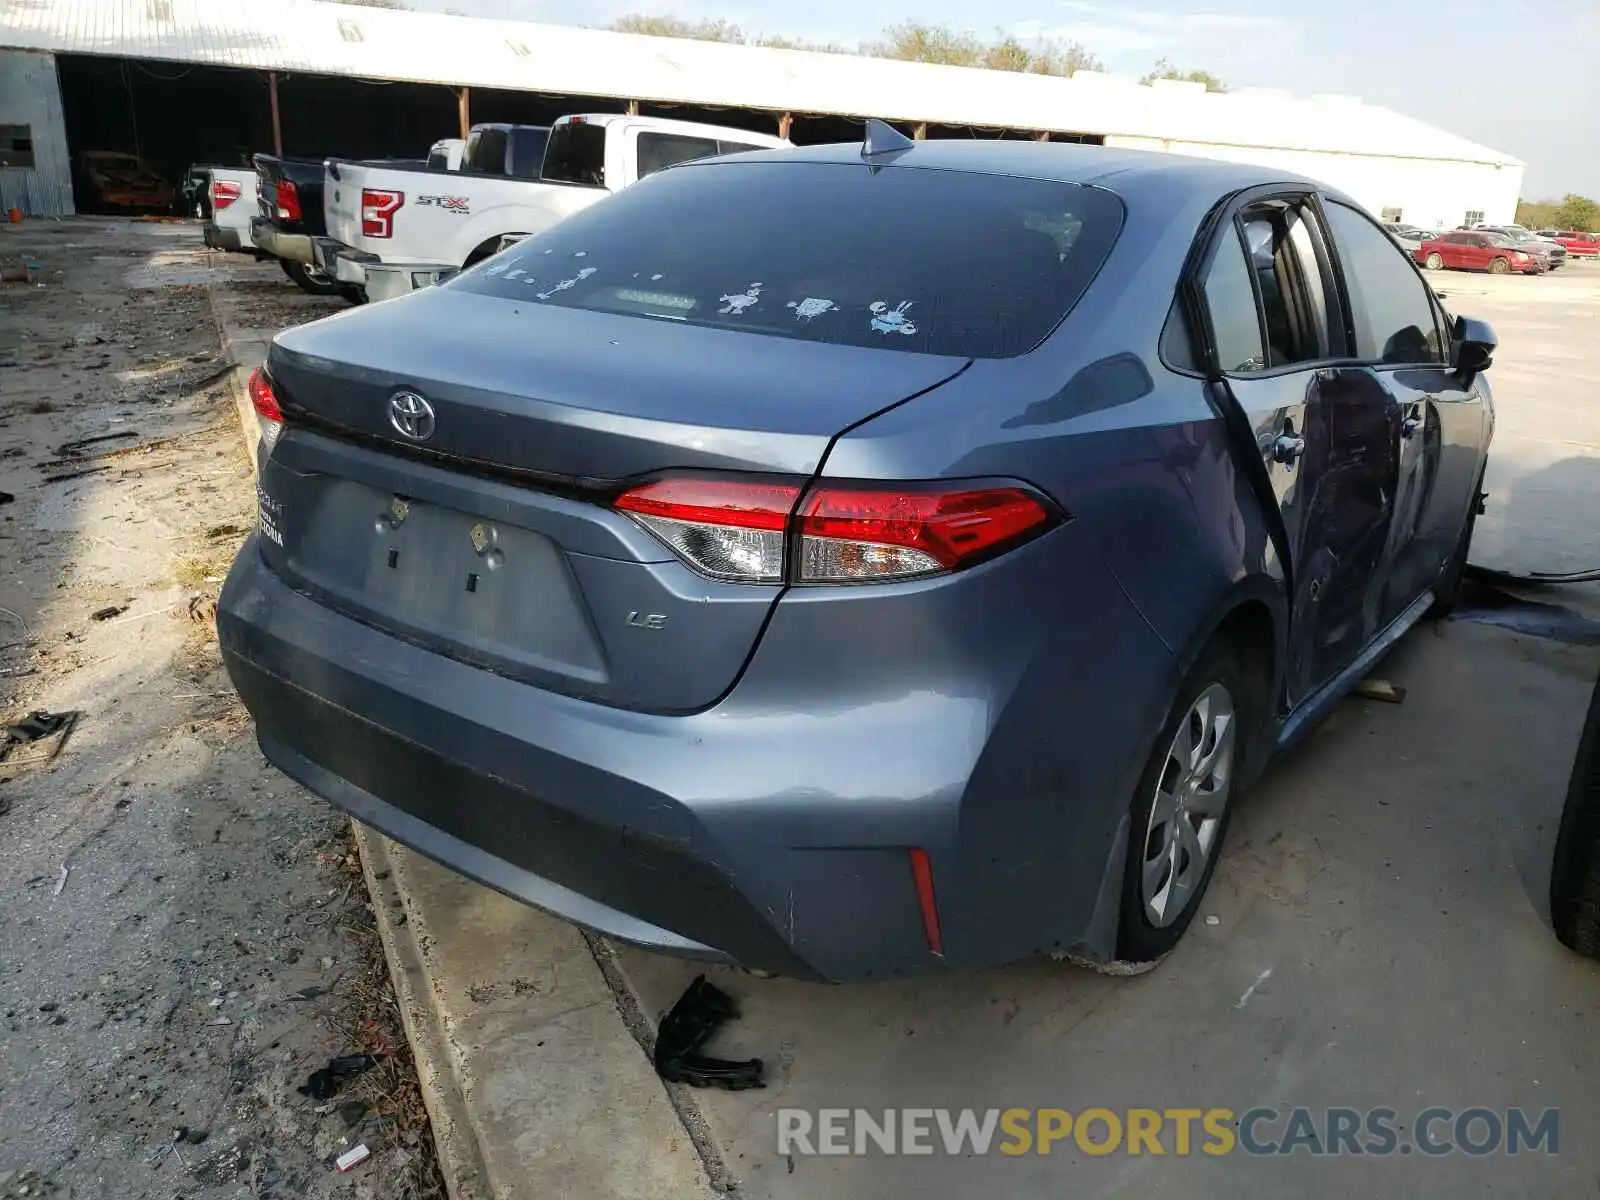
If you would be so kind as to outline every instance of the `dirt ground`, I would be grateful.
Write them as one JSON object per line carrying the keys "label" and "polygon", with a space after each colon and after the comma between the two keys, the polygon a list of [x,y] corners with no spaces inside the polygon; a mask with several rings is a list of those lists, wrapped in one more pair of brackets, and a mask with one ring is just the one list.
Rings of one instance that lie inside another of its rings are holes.
{"label": "dirt ground", "polygon": [[[33,259],[35,279],[0,283],[0,720],[15,722],[34,710],[78,714],[69,734],[14,747],[0,771],[0,1197],[441,1197],[444,1191],[346,821],[266,767],[218,660],[209,604],[254,515],[253,493],[205,284],[229,266],[200,248],[195,225],[82,220],[30,222],[0,231],[0,266]],[[297,1091],[332,1055],[379,1054],[379,1063],[323,1102]],[[336,1173],[333,1158],[360,1143],[372,1156],[347,1173]],[[292,306],[297,298],[287,280],[261,303]]]}

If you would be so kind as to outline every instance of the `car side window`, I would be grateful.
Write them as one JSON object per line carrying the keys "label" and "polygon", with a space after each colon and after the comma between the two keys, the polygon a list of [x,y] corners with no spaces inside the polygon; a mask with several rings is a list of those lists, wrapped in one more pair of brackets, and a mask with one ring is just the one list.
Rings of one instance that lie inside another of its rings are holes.
{"label": "car side window", "polygon": [[644,131],[637,136],[638,176],[641,179],[675,164],[718,155],[718,143],[715,139]]}
{"label": "car side window", "polygon": [[1361,360],[1386,364],[1442,363],[1446,357],[1426,285],[1406,258],[1362,213],[1335,200],[1327,205],[1328,220],[1339,250],[1355,333],[1355,353]]}
{"label": "car side window", "polygon": [[1241,241],[1234,230],[1234,236],[1224,236],[1205,278],[1204,289],[1219,362],[1222,370],[1232,372],[1260,371],[1266,364],[1263,348],[1262,329],[1249,267]]}
{"label": "car side window", "polygon": [[1246,209],[1241,221],[1249,267],[1259,297],[1266,343],[1266,366],[1270,368],[1327,358],[1331,342],[1327,300],[1314,238],[1304,214],[1296,203],[1276,200]]}

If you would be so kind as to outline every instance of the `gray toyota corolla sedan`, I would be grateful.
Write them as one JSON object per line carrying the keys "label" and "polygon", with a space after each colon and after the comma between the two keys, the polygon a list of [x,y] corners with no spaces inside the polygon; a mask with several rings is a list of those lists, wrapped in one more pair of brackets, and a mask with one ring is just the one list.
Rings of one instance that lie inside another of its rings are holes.
{"label": "gray toyota corolla sedan", "polygon": [[766,152],[674,166],[439,287],[280,333],[250,389],[262,427],[259,526],[231,570],[218,615],[225,661],[274,765],[370,825],[487,885],[591,929],[650,948],[812,978],[855,981],[1067,950],[1099,961],[1154,962],[1182,936],[1212,875],[1239,791],[1433,605],[1449,604],[1466,556],[1492,428],[1488,326],[1449,316],[1384,229],[1344,195],[1268,169],[1066,144],[901,141]]}

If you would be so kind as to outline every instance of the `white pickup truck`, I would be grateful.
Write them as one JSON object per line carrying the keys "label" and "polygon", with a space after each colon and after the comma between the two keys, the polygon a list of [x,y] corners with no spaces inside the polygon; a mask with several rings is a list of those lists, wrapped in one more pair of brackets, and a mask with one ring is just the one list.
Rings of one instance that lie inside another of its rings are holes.
{"label": "white pickup truck", "polygon": [[209,167],[207,171],[206,196],[210,215],[203,227],[203,238],[208,248],[258,254],[251,232],[251,219],[257,212],[258,179],[254,168]]}
{"label": "white pickup truck", "polygon": [[[341,281],[364,289],[368,300],[384,299],[430,285],[497,252],[507,242],[538,233],[609,194],[674,163],[729,153],[789,146],[785,139],[741,130],[647,117],[610,114],[566,116],[551,127],[539,170],[528,177],[392,167],[328,160],[323,195],[327,235],[313,243],[317,267]],[[469,164],[476,148],[470,138],[466,149]]]}

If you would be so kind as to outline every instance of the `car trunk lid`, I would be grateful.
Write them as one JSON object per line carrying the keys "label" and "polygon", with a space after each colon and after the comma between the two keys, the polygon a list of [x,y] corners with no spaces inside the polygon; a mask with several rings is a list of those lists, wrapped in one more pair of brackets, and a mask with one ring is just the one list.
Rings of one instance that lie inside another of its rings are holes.
{"label": "car trunk lid", "polygon": [[[609,501],[632,480],[669,471],[731,471],[805,478],[816,471],[834,435],[874,413],[937,385],[963,370],[968,360],[810,343],[503,300],[446,287],[363,309],[279,335],[268,366],[290,423],[262,472],[263,554],[288,582],[355,617],[440,652],[566,694],[645,711],[689,711],[711,704],[734,682],[781,587],[717,582],[697,574]],[[391,419],[395,395],[418,396],[432,413],[428,431]]]}

